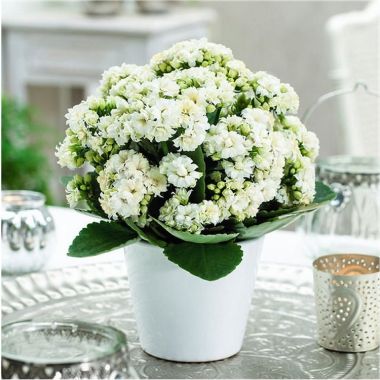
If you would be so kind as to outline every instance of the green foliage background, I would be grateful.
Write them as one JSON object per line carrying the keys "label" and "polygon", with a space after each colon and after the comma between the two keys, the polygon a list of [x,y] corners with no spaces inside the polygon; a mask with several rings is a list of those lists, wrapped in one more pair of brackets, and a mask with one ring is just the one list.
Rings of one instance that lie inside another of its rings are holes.
{"label": "green foliage background", "polygon": [[47,142],[47,134],[51,129],[42,126],[34,122],[35,112],[30,107],[24,106],[7,97],[2,96],[2,111],[1,115],[2,127],[2,150],[1,154],[2,164],[2,188],[10,190],[32,190],[44,193],[49,204],[53,203],[53,198],[49,188],[49,180],[51,177],[51,171],[48,158],[44,152]]}

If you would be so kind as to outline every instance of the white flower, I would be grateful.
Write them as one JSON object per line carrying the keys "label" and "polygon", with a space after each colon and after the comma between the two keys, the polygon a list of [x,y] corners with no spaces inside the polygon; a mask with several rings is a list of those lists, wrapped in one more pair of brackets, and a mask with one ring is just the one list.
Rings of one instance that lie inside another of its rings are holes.
{"label": "white flower", "polygon": [[276,195],[281,182],[281,177],[280,179],[276,179],[268,178],[260,183],[259,186],[260,186],[263,199],[264,202],[268,202],[275,198]]}
{"label": "white flower", "polygon": [[319,151],[319,140],[315,133],[314,133],[310,131],[305,131],[302,135],[301,137],[302,145],[307,154],[307,155],[311,160],[315,160],[318,155]]}
{"label": "white flower", "polygon": [[138,112],[134,112],[131,114],[129,116],[124,127],[127,131],[126,135],[131,137],[132,141],[138,142],[147,135],[150,130],[151,116],[148,109],[143,109]]}
{"label": "white flower", "polygon": [[257,151],[258,153],[253,156],[253,160],[255,165],[258,169],[265,170],[269,170],[272,164],[274,159],[274,155],[271,146],[267,145],[266,146],[260,147]]}
{"label": "white flower", "polygon": [[231,50],[222,45],[211,43],[204,38],[199,40],[191,40],[180,42],[174,45],[169,49],[159,53],[153,56],[150,62],[151,66],[155,68],[159,71],[168,71],[182,67],[194,67],[201,64],[204,60],[206,58],[211,61],[220,62],[224,61],[226,62],[232,58]]}
{"label": "white flower", "polygon": [[173,197],[166,201],[164,205],[160,210],[159,219],[169,226],[178,230],[188,231],[194,233],[199,233],[203,230],[205,225],[211,224],[215,225],[221,221],[220,209],[214,202],[205,200],[198,204],[188,203],[188,196],[186,201],[180,201],[176,193]]}
{"label": "white flower", "polygon": [[190,101],[194,104],[192,106],[191,104],[192,111],[191,113],[187,112],[189,114],[201,115],[201,111],[203,114],[207,105],[207,100],[205,91],[201,88],[189,87],[182,90],[180,95],[179,98],[186,102],[186,101]]}
{"label": "white flower", "polygon": [[161,174],[158,167],[152,167],[148,173],[149,182],[147,185],[149,191],[155,195],[159,195],[167,190],[167,181],[165,175]]}
{"label": "white flower", "polygon": [[196,171],[197,167],[189,157],[183,155],[170,153],[161,160],[159,168],[161,173],[166,175],[169,183],[177,187],[184,188],[190,188],[195,187],[197,181],[202,175],[200,172]]}
{"label": "white flower", "polygon": [[245,178],[249,178],[253,173],[254,162],[250,157],[238,156],[231,161],[222,160],[222,165],[228,177],[242,182]]}
{"label": "white flower", "polygon": [[145,137],[150,141],[155,141],[160,142],[169,140],[175,133],[177,128],[181,125],[181,114],[179,106],[177,102],[173,100],[165,99],[161,99],[153,106],[148,110],[147,109],[148,114],[146,117],[146,126]]}
{"label": "white flower", "polygon": [[261,96],[265,96],[266,97],[271,98],[278,94],[280,90],[280,83],[279,79],[263,71],[260,71],[254,74],[254,80],[255,80],[257,84],[256,93]]}
{"label": "white flower", "polygon": [[202,144],[205,139],[206,135],[206,130],[210,127],[206,119],[202,122],[189,126],[185,129],[183,133],[173,140],[174,146],[178,148],[181,151],[194,151],[198,146]]}
{"label": "white flower", "polygon": [[314,166],[311,161],[308,157],[300,157],[301,165],[301,169],[299,169],[295,175],[296,180],[297,178],[296,186],[301,194],[299,198],[296,203],[307,204],[311,203],[314,198],[315,192],[315,173]]}
{"label": "white flower", "polygon": [[281,187],[278,191],[276,195],[276,199],[280,204],[287,205],[285,206],[291,205],[290,197],[289,196],[286,187]]}
{"label": "white flower", "polygon": [[280,92],[276,96],[269,100],[269,106],[274,109],[277,114],[294,113],[298,112],[299,104],[299,97],[291,86],[287,84],[281,84]]}
{"label": "white flower", "polygon": [[264,202],[264,197],[260,185],[256,184],[249,183],[247,186],[245,190],[249,197],[250,201],[249,207],[246,211],[246,217],[250,218],[254,217],[257,213],[261,204]]}
{"label": "white flower", "polygon": [[73,170],[77,168],[76,160],[77,154],[70,148],[71,144],[70,140],[67,136],[62,143],[56,147],[56,150],[55,155],[58,159],[58,164],[62,167],[66,167],[72,170]]}
{"label": "white flower", "polygon": [[240,120],[240,118],[234,117],[221,119],[217,125],[212,125],[205,139],[205,153],[209,156],[216,160],[225,159],[241,156],[245,156],[253,146],[253,143],[240,134],[235,131],[229,131],[228,126],[234,123],[236,119]]}
{"label": "white flower", "polygon": [[238,220],[244,220],[246,217],[246,211],[248,208],[250,203],[250,199],[246,191],[238,191],[231,200],[230,210],[231,214],[235,216]]}
{"label": "white flower", "polygon": [[114,85],[121,79],[126,77],[132,74],[139,67],[136,65],[131,65],[123,64],[120,66],[114,66],[109,69],[103,73],[101,82],[100,87],[100,91],[106,94],[112,87]]}
{"label": "white flower", "polygon": [[100,135],[105,138],[109,138],[114,139],[119,146],[122,146],[129,142],[131,138],[131,130],[129,126],[130,121],[129,120],[128,115],[124,114],[119,117],[111,116],[105,116],[100,118],[98,126]]}
{"label": "white flower", "polygon": [[219,208],[214,202],[205,200],[200,204],[200,209],[199,211],[200,217],[202,221],[202,224],[212,224],[216,225],[217,224],[221,221],[221,217]]}
{"label": "white flower", "polygon": [[249,124],[254,125],[262,125],[266,127],[268,129],[272,129],[272,128],[274,124],[274,118],[272,113],[258,108],[247,108],[242,111],[242,116]]}
{"label": "white flower", "polygon": [[173,80],[168,78],[169,77],[163,77],[159,79],[159,85],[161,93],[165,96],[172,97],[177,96],[179,93],[180,88],[177,83]]}
{"label": "white flower", "polygon": [[150,198],[153,195],[159,195],[166,190],[166,178],[160,174],[157,167],[151,167],[148,161],[143,155],[132,150],[124,150],[116,154],[111,156],[105,165],[104,170],[100,172],[97,179],[100,186],[101,192],[100,204],[105,212],[111,217],[116,218],[119,216],[123,218],[134,217],[138,217],[146,212],[145,200]]}
{"label": "white flower", "polygon": [[272,135],[272,147],[274,151],[278,155],[285,157],[289,157],[291,153],[292,147],[292,145],[289,138],[283,133],[279,131],[275,131]]}
{"label": "white flower", "polygon": [[80,192],[78,188],[75,188],[71,189],[67,188],[66,191],[66,198],[69,204],[70,208],[74,208],[81,199],[81,197]]}

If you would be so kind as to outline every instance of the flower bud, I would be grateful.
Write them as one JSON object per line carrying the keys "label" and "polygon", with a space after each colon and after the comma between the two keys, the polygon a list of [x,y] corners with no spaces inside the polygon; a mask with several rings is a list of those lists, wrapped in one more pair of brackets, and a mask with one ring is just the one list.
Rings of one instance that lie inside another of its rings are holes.
{"label": "flower bud", "polygon": [[228,111],[225,107],[223,108],[222,108],[219,114],[220,117],[224,117],[228,115]]}
{"label": "flower bud", "polygon": [[76,159],[76,163],[77,167],[79,167],[83,165],[85,161],[85,159],[81,157],[80,157]]}
{"label": "flower bud", "polygon": [[223,181],[219,181],[217,184],[218,189],[223,189],[225,186],[225,182]]}
{"label": "flower bud", "polygon": [[245,124],[243,124],[240,128],[240,133],[244,136],[248,136],[250,133],[250,129],[249,125]]}
{"label": "flower bud", "polygon": [[92,179],[91,175],[87,173],[83,178],[85,183],[90,184],[92,180]]}
{"label": "flower bud", "polygon": [[207,113],[211,113],[215,111],[216,109],[216,107],[214,105],[210,104],[208,106],[207,104],[206,111]]}
{"label": "flower bud", "polygon": [[180,63],[176,61],[177,62],[172,62],[171,64],[174,69],[179,69],[181,65]]}
{"label": "flower bud", "polygon": [[211,54],[209,53],[211,52],[206,51],[204,54],[204,59],[207,60],[211,60],[212,58]]}
{"label": "flower bud", "polygon": [[238,74],[238,72],[236,70],[232,69],[231,68],[228,72],[228,76],[232,78],[237,78]]}

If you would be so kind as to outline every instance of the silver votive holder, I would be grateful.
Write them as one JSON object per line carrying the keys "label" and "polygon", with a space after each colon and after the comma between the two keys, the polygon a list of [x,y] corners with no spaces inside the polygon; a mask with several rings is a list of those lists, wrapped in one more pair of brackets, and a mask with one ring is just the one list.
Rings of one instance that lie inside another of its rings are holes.
{"label": "silver votive holder", "polygon": [[54,221],[45,204],[45,196],[41,193],[32,191],[20,190],[9,190],[7,191],[2,191],[1,197],[2,205],[1,228],[2,232],[2,251],[1,255],[2,263],[2,272],[5,274],[21,274],[41,270],[48,260],[56,243]]}
{"label": "silver votive holder", "polygon": [[313,262],[314,284],[318,331],[318,343],[324,348],[336,351],[349,352],[362,352],[372,350],[379,346],[380,336],[380,284],[379,257],[359,254],[333,254],[320,257]]}

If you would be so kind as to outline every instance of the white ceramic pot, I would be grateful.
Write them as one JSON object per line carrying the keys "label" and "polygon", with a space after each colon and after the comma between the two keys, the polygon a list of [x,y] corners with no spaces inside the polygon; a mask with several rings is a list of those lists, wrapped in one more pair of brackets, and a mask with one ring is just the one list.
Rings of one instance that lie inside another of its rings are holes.
{"label": "white ceramic pot", "polygon": [[125,252],[129,282],[141,347],[148,353],[156,357],[168,360],[186,362],[203,362],[223,359],[238,353],[242,345],[255,282],[259,259],[263,243],[262,239],[240,242],[244,254],[242,261],[234,271],[225,277],[215,281],[207,281],[192,275],[167,259],[160,248],[144,243],[137,243],[125,248]]}

